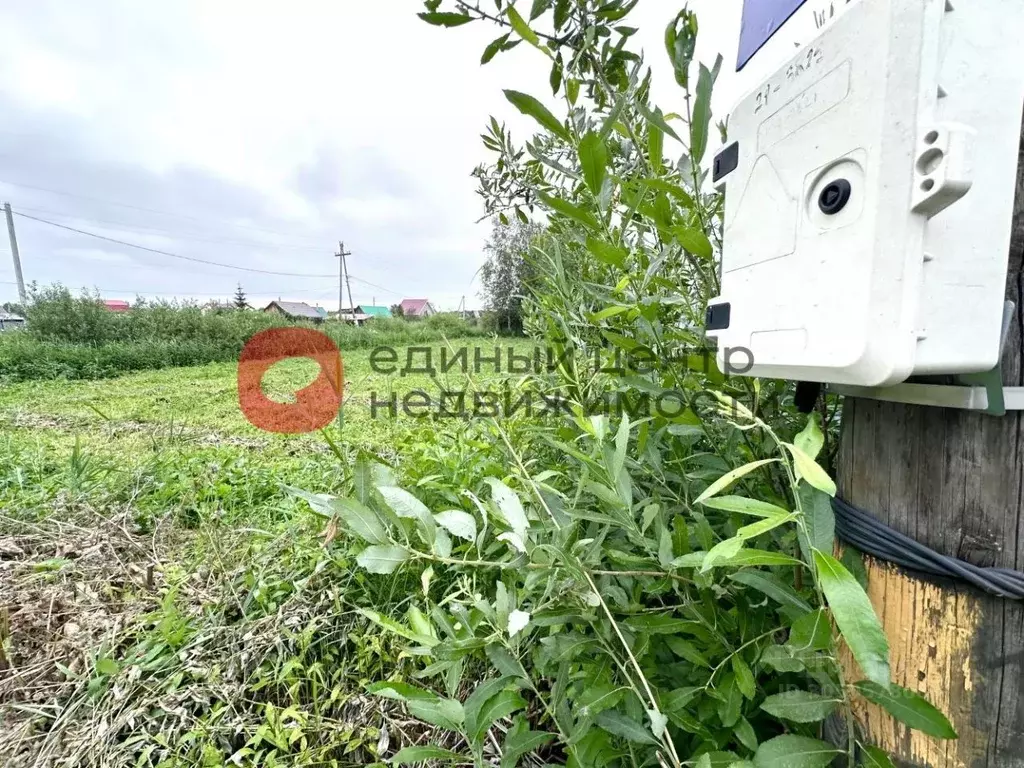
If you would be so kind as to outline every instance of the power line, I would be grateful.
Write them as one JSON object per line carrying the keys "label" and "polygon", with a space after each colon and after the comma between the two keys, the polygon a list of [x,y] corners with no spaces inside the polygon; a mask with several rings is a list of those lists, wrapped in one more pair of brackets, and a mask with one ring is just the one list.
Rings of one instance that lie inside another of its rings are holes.
{"label": "power line", "polygon": [[314,252],[322,252],[323,248],[311,246],[280,245],[275,243],[203,237],[190,234],[182,234],[171,230],[106,219],[98,219],[94,217],[81,216],[65,212],[20,205],[19,210],[60,216],[76,221],[84,221],[96,224],[115,226],[120,229],[141,234],[163,234],[174,239],[221,244],[247,246],[259,248],[272,248],[276,250],[288,250]]}
{"label": "power line", "polygon": [[[150,290],[128,289],[113,289],[100,286],[91,286],[100,291],[108,293],[133,294],[141,296],[152,295],[199,296],[228,296],[233,293],[234,289],[214,292],[184,291],[169,291],[161,289]],[[306,294],[315,299],[323,297],[334,290],[324,291],[308,288],[276,288],[265,290],[246,291],[259,295],[296,294]],[[13,281],[0,280],[0,285],[18,285]]]}
{"label": "power line", "polygon": [[330,278],[334,275],[283,272],[264,270],[216,262],[177,254],[132,243],[79,229],[16,211],[15,215],[62,229],[101,240],[144,251],[178,259],[240,271],[279,276],[286,276],[308,278]]}
{"label": "power line", "polygon": [[[102,204],[115,206],[171,217],[189,220],[207,224],[209,221],[196,217],[132,205],[59,190],[20,183],[12,182],[0,179],[0,183],[16,187],[28,189],[85,200]],[[294,238],[294,234],[280,231],[240,224],[231,224],[219,222],[224,226],[281,235]]]}
{"label": "power line", "polygon": [[[169,291],[161,289],[155,289],[148,291],[141,291],[136,288],[104,288],[100,286],[90,286],[105,293],[116,293],[133,294],[137,296],[228,296],[234,292],[234,288],[224,291]],[[266,290],[246,291],[260,296],[274,296],[280,294],[305,294],[314,299],[325,297],[335,289],[324,291],[318,291],[313,288],[275,288]],[[16,282],[8,280],[0,280],[0,286],[17,286]]]}
{"label": "power line", "polygon": [[405,298],[407,295],[370,282],[355,276],[349,275],[350,279],[369,286],[383,291],[392,295],[399,296]]}

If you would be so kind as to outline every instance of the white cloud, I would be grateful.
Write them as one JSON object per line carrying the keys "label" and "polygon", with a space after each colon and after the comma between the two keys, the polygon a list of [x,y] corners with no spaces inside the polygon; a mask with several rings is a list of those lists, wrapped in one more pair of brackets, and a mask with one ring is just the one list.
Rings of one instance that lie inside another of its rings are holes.
{"label": "white cloud", "polygon": [[[403,295],[425,295],[449,309],[458,304],[480,265],[488,229],[470,170],[487,156],[478,137],[492,113],[524,139],[532,126],[503,99],[503,87],[545,95],[548,64],[526,45],[482,68],[478,57],[496,31],[479,23],[451,31],[429,27],[416,18],[420,0],[275,2],[247,0],[138,3],[133,0],[97,0],[87,3],[43,0],[0,7],[0,155],[5,161],[0,180],[78,194],[74,198],[0,183],[0,194],[16,205],[81,217],[79,228],[183,254],[275,271],[335,274],[337,240],[350,247],[355,302],[391,302]],[[18,220],[26,277],[40,281],[139,290],[152,295],[230,295],[240,280],[253,297],[302,299],[334,306],[337,286],[332,280],[260,276],[164,259]],[[655,65],[655,96],[667,111],[683,109],[662,45],[663,28],[679,9],[675,3],[645,2],[634,14],[649,61]],[[703,28],[699,54],[710,61],[719,45],[727,50],[726,74],[734,57],[739,0],[696,0]],[[0,256],[0,299],[15,298],[8,259]],[[178,217],[100,203],[112,200]],[[730,93],[732,78],[724,74],[723,93]]]}

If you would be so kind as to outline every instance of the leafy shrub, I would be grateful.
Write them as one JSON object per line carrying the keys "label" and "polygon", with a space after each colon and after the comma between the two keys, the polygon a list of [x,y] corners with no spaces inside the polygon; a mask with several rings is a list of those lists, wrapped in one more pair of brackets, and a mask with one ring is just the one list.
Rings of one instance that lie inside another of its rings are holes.
{"label": "leafy shrub", "polygon": [[[565,417],[525,447],[494,422],[507,461],[497,475],[459,479],[461,493],[438,500],[437,489],[414,492],[375,481],[368,468],[348,499],[307,495],[312,507],[331,513],[348,535],[342,551],[372,575],[421,574],[424,596],[403,613],[369,615],[422,660],[421,687],[378,682],[369,691],[405,702],[411,714],[462,736],[461,755],[421,746],[400,752],[393,760],[472,760],[480,767],[499,729],[505,766],[534,751],[539,761],[579,767],[652,765],[745,768],[824,768],[837,758],[891,766],[888,756],[859,740],[853,700],[863,695],[907,723],[937,738],[956,738],[946,718],[920,696],[891,683],[887,641],[866,593],[848,567],[834,557],[833,482],[817,461],[826,444],[818,413],[807,419],[794,413],[787,384],[728,378],[716,369],[698,331],[704,309],[718,289],[716,243],[720,242],[721,197],[706,187],[703,162],[709,144],[711,92],[719,65],[691,77],[697,18],[684,9],[666,30],[666,47],[686,104],[686,119],[664,113],[650,103],[650,74],[627,44],[635,30],[622,23],[636,3],[536,2],[529,21],[500,1],[497,16],[464,3],[427,0],[423,20],[443,27],[488,20],[508,29],[485,52],[484,61],[522,40],[552,61],[551,85],[568,117],[560,119],[532,95],[506,90],[507,99],[541,128],[524,151],[494,119],[484,143],[498,158],[475,172],[490,214],[513,210],[521,220],[539,207],[549,219],[548,234],[533,246],[528,327],[556,349],[561,364],[538,382],[563,399]],[[865,680],[852,684],[840,659],[845,645]],[[667,139],[683,144],[685,153],[676,167],[663,160]],[[648,407],[668,394],[680,404],[674,413]],[[494,676],[480,681],[475,668],[486,661]],[[835,718],[834,739],[825,741],[828,719]]]}
{"label": "leafy shrub", "polygon": [[[165,302],[139,303],[128,313],[118,314],[108,311],[97,296],[88,294],[75,298],[65,287],[57,285],[35,291],[29,309],[27,334],[0,334],[0,380],[15,381],[37,379],[91,379],[108,377],[134,371],[235,361],[248,338],[265,329],[293,325],[287,318],[255,311],[204,312],[198,305]],[[376,318],[363,327],[328,322],[314,327],[329,334],[342,351],[383,346],[403,346],[484,334],[455,315],[436,315],[419,324],[395,318]]]}

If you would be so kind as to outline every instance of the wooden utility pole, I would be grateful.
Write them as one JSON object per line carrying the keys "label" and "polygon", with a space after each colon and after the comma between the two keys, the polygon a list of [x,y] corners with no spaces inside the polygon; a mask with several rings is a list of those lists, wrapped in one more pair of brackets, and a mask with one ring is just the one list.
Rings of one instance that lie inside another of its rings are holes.
{"label": "wooden utility pole", "polygon": [[[891,527],[941,553],[979,565],[1024,570],[1024,412],[1012,411],[1001,417],[974,412],[848,398],[845,405],[838,472],[840,497],[870,512]],[[906,729],[877,708],[862,701],[857,706],[867,741],[888,750],[900,765],[933,768],[1024,768],[1024,602],[994,598],[957,581],[928,578],[866,556],[870,596],[888,635],[894,681],[925,696],[947,714],[961,738],[943,742]],[[1002,363],[1005,386],[1024,387],[1024,140],[1022,136],[1006,298],[1017,305]]]}
{"label": "wooden utility pole", "polygon": [[24,305],[28,303],[28,299],[23,276],[20,258],[20,254],[17,242],[13,214],[10,203],[6,202],[4,206],[11,250],[20,303]]}
{"label": "wooden utility pole", "polygon": [[354,316],[354,306],[352,302],[350,283],[347,270],[347,257],[352,253],[345,251],[344,243],[339,240],[339,253],[335,255],[340,259],[339,270],[339,322],[342,318],[343,300],[343,286],[347,286],[350,309],[351,309]]}

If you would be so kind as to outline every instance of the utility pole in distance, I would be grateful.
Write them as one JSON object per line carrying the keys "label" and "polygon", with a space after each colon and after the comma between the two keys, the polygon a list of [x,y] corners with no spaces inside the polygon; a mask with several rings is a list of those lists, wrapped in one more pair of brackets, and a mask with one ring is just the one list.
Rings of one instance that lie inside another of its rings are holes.
{"label": "utility pole in distance", "polygon": [[14,267],[20,302],[24,305],[28,303],[28,299],[23,276],[15,230],[13,215],[10,203],[6,202],[4,207]]}
{"label": "utility pole in distance", "polygon": [[339,240],[339,252],[335,255],[340,259],[339,268],[339,322],[341,319],[344,297],[343,290],[347,284],[350,307],[354,312],[354,307],[352,301],[350,283],[347,272],[347,268],[346,257],[352,253],[345,251],[344,243]]}

